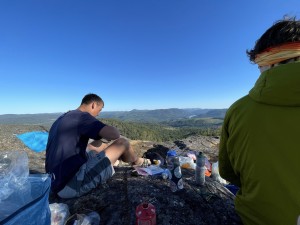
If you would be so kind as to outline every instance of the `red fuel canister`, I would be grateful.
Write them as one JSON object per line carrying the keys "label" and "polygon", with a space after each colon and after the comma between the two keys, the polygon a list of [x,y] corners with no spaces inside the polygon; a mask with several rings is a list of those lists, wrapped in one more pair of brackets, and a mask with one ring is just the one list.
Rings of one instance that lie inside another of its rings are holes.
{"label": "red fuel canister", "polygon": [[146,203],[144,202],[137,206],[136,211],[136,225],[156,225],[156,214],[155,207],[150,203]]}

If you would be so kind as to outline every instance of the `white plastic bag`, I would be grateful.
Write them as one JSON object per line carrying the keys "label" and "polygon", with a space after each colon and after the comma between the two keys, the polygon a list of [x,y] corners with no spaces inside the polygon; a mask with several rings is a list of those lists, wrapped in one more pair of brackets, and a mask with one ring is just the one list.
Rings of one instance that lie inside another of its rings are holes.
{"label": "white plastic bag", "polygon": [[27,181],[29,173],[28,161],[28,157],[26,152],[20,151],[10,150],[12,151],[1,151],[0,154],[0,202],[8,198],[12,193],[17,194],[20,192],[19,196],[21,199],[24,198],[24,193],[30,190],[30,185]]}
{"label": "white plastic bag", "polygon": [[179,160],[181,168],[184,168],[195,169],[196,165],[194,162],[194,160],[190,157],[179,156]]}
{"label": "white plastic bag", "polygon": [[87,214],[88,215],[82,214],[75,214],[68,218],[67,222],[65,223],[68,225],[99,225],[100,223],[100,216],[97,212],[93,211]]}
{"label": "white plastic bag", "polygon": [[84,216],[82,223],[79,225],[99,225],[100,221],[100,217],[99,214],[93,211],[93,212],[88,213],[86,216]]}
{"label": "white plastic bag", "polygon": [[68,205],[67,205],[63,203],[51,203],[53,204],[49,204],[50,209],[51,213],[51,225],[64,225],[67,220],[70,213],[69,214],[69,210]]}

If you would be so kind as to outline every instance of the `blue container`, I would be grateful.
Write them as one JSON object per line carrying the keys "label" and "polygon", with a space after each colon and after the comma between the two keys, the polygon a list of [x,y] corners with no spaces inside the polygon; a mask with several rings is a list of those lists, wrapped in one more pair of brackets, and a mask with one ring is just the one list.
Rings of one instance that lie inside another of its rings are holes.
{"label": "blue container", "polygon": [[181,169],[180,165],[179,158],[177,155],[175,150],[169,150],[167,153],[167,159],[166,157],[167,163],[167,165],[170,172],[169,177],[169,185],[171,189],[172,192],[176,192],[179,190],[183,189],[183,183]]}

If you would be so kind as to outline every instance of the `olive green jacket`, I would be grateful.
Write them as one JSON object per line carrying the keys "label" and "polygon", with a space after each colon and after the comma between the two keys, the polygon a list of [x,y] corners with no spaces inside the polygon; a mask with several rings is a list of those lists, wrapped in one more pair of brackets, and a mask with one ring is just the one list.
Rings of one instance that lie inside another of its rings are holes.
{"label": "olive green jacket", "polygon": [[296,62],[278,66],[268,70],[261,74],[255,85],[248,95],[240,99],[229,108],[226,114],[222,130],[219,153],[219,168],[221,176],[228,181],[240,187],[235,199],[235,207],[244,224],[275,225],[284,225],[297,224],[297,219],[300,214],[300,63]]}

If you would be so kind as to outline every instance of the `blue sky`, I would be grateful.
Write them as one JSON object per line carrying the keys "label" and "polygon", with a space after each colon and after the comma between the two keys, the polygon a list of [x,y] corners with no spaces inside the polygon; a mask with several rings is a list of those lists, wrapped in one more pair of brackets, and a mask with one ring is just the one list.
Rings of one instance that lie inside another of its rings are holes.
{"label": "blue sky", "polygon": [[239,98],[247,94],[254,84],[259,75],[256,65],[250,63],[245,53],[246,49],[250,49],[266,29],[285,15],[300,17],[300,0],[254,0],[250,1],[236,0],[89,0],[34,0],[0,0],[0,7],[0,114],[8,114],[64,112],[78,107],[84,95],[91,92],[100,95],[105,101],[105,111],[141,109],[182,108],[227,108]]}

